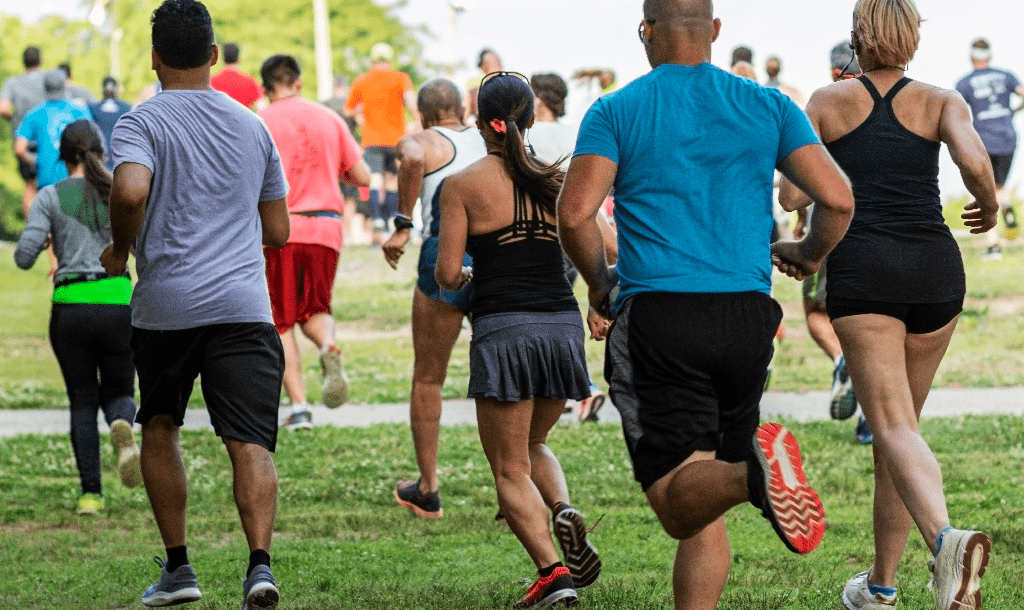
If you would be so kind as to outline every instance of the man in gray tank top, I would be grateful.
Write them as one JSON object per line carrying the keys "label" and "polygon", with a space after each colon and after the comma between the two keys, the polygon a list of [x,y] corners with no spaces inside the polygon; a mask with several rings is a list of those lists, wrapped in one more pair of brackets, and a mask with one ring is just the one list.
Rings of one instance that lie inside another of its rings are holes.
{"label": "man in gray tank top", "polygon": [[410,406],[410,420],[420,477],[417,481],[401,480],[393,492],[398,503],[424,518],[438,518],[443,516],[436,470],[442,390],[452,349],[459,335],[463,318],[469,306],[470,285],[458,292],[442,289],[434,280],[439,222],[437,196],[444,178],[468,166],[486,155],[485,144],[478,131],[462,124],[463,108],[458,90],[449,80],[437,79],[424,84],[418,95],[418,106],[424,131],[405,136],[398,142],[396,153],[400,166],[398,180],[398,212],[394,218],[395,232],[383,246],[384,257],[396,270],[413,226],[411,215],[418,196],[422,200],[424,240],[419,261],[419,279],[414,290],[412,317],[414,352],[414,368]]}

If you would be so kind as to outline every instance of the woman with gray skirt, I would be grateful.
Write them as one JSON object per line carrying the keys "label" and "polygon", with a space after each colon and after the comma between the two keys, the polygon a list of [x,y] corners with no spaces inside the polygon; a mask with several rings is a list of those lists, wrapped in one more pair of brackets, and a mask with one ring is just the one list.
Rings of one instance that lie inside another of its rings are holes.
{"label": "woman with gray skirt", "polygon": [[[510,527],[538,568],[538,579],[514,608],[574,606],[577,602],[576,588],[591,584],[600,572],[600,562],[593,546],[588,542],[581,514],[570,505],[565,479],[558,461],[545,444],[548,433],[562,414],[567,399],[581,400],[590,394],[584,349],[584,329],[577,303],[565,275],[555,220],[555,202],[565,173],[556,166],[543,165],[529,155],[521,135],[534,121],[534,95],[525,76],[498,71],[484,78],[478,91],[478,127],[487,144],[488,156],[447,179],[441,188],[439,254],[435,273],[438,283],[447,289],[458,290],[473,277],[474,292],[470,305],[473,329],[470,357],[469,396],[476,399],[480,439],[495,479],[499,505]],[[554,530],[564,554],[565,564],[561,563],[548,529],[548,508],[553,514]],[[474,268],[462,267],[465,251],[473,256]]]}

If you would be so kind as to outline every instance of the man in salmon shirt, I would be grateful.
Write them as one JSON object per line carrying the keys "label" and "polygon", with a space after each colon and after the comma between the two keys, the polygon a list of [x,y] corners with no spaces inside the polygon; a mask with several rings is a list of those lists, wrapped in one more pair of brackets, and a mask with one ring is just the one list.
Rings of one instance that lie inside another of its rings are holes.
{"label": "man in salmon shirt", "polygon": [[393,48],[382,42],[374,45],[370,52],[371,70],[355,79],[345,105],[345,111],[351,116],[361,113],[362,117],[362,144],[365,149],[365,159],[371,170],[369,201],[370,211],[374,219],[373,243],[380,243],[387,228],[387,222],[397,211],[397,167],[394,148],[400,138],[405,135],[405,108],[413,113],[417,119],[416,99],[411,80],[405,73],[392,69]]}
{"label": "man in salmon shirt", "polygon": [[370,171],[362,157],[362,152],[342,119],[330,109],[301,97],[302,82],[300,66],[294,56],[274,55],[266,60],[261,69],[264,90],[271,105],[259,112],[278,148],[290,188],[287,199],[291,222],[291,235],[283,248],[265,248],[268,283],[274,321],[285,350],[285,370],[283,384],[292,406],[292,412],[282,425],[292,429],[310,428],[312,424],[303,381],[301,356],[294,330],[296,325],[320,350],[320,361],[324,372],[323,401],[330,408],[338,407],[347,400],[348,388],[341,361],[341,353],[335,342],[335,327],[331,309],[331,294],[342,243],[342,219],[345,206],[338,179],[361,186],[369,185]]}

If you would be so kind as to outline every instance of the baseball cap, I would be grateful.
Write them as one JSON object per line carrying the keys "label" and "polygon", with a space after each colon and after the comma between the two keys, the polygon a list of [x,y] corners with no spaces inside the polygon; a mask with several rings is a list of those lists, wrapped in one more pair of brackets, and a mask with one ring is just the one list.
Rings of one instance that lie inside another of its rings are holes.
{"label": "baseball cap", "polygon": [[60,69],[54,69],[46,72],[44,79],[44,87],[47,100],[55,100],[64,99],[65,95],[65,82],[67,77],[65,72]]}
{"label": "baseball cap", "polygon": [[392,47],[389,44],[382,42],[376,44],[371,48],[370,55],[371,61],[391,61],[394,55]]}

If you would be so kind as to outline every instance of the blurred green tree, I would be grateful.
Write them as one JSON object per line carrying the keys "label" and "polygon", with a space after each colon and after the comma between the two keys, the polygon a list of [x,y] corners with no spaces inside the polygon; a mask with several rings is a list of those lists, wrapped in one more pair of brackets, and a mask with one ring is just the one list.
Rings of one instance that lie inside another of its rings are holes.
{"label": "blurred green tree", "polygon": [[[99,95],[102,81],[111,71],[110,35],[115,27],[121,30],[120,55],[122,98],[132,103],[141,91],[157,80],[151,69],[150,16],[162,0],[108,0],[108,22],[98,27],[86,20],[69,20],[52,14],[28,25],[15,16],[0,14],[0,81],[23,71],[21,55],[25,46],[34,45],[41,49],[44,69],[66,62],[70,64],[74,81]],[[296,56],[303,67],[306,97],[315,98],[317,77],[314,55],[313,0],[275,0],[271,2],[247,0],[203,0],[212,15],[217,43],[235,42],[240,45],[240,68],[258,79],[260,66],[266,57],[280,52]],[[383,41],[392,45],[396,52],[396,68],[407,72],[417,84],[438,67],[423,62],[420,43],[415,34],[430,34],[422,26],[410,27],[401,23],[394,14],[401,2],[383,7],[370,0],[328,0],[333,73],[350,79],[369,68],[368,53],[373,44]],[[20,232],[23,225],[20,202],[22,186],[12,151],[10,123],[0,122],[0,238],[8,239]],[[94,0],[80,0],[84,6],[92,7]]]}

